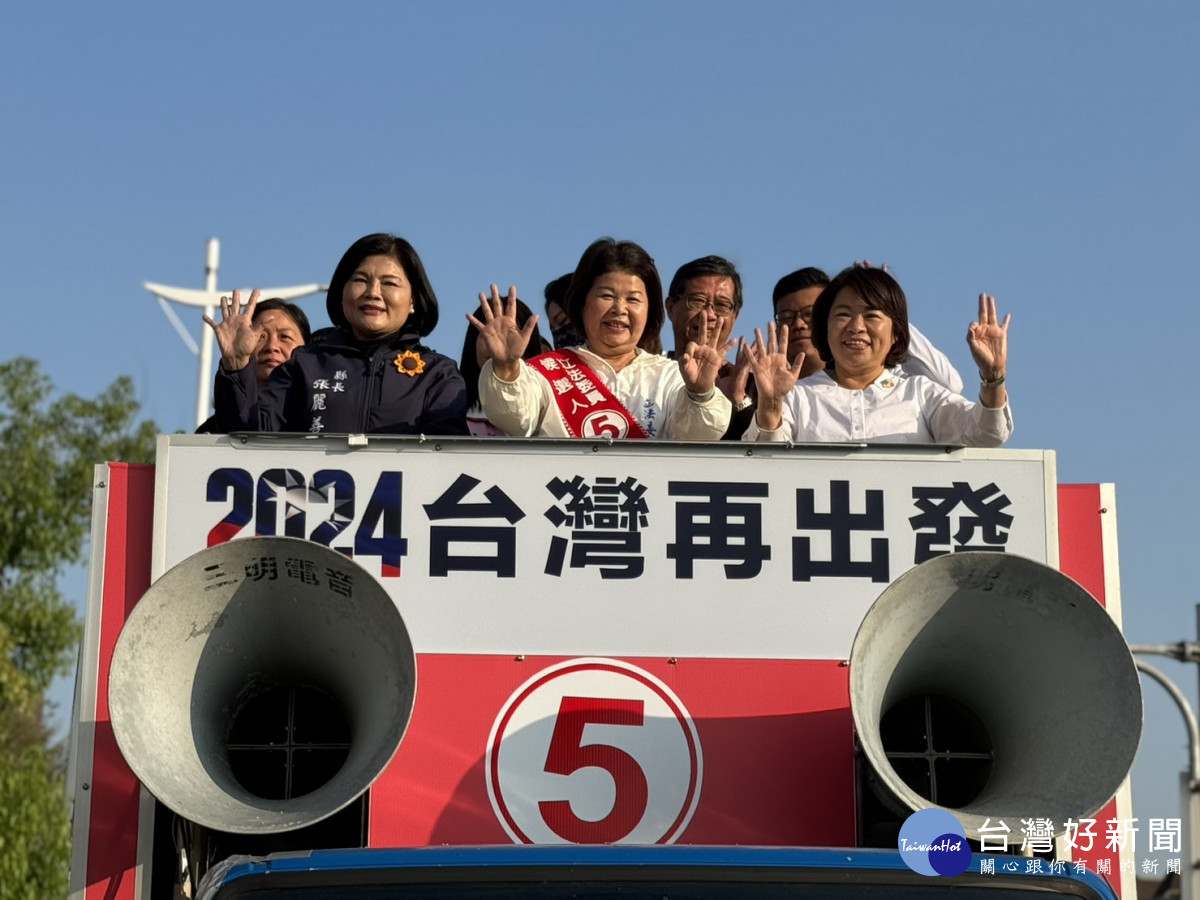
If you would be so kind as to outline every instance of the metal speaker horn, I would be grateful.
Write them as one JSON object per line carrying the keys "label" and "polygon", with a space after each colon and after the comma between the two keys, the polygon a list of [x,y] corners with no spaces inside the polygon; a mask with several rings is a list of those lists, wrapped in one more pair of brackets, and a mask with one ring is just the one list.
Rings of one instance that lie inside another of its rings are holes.
{"label": "metal speaker horn", "polygon": [[952,810],[975,840],[988,819],[1050,818],[1060,834],[1066,819],[1092,815],[1111,799],[1132,766],[1141,730],[1142,706],[1139,679],[1130,651],[1117,626],[1094,598],[1070,578],[1044,565],[1005,553],[967,552],[937,557],[906,572],[884,591],[869,610],[856,635],[850,659],[851,706],[859,745],[882,787],[909,812],[937,805]]}
{"label": "metal speaker horn", "polygon": [[118,639],[110,672],[109,705],[114,734],[125,759],[142,783],[166,806],[188,820],[214,830],[238,834],[265,834],[299,829],[330,816],[356,800],[384,770],[398,748],[411,715],[416,685],[415,657],[409,634],[393,601],[373,576],[336,551],[298,538],[239,539],[201,551],[178,564],[155,582],[134,608]]}

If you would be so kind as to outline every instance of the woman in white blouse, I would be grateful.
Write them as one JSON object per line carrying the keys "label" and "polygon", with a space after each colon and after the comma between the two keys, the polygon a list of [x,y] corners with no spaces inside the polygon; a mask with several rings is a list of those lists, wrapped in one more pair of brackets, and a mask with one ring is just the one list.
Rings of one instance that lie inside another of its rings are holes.
{"label": "woman in white blouse", "polygon": [[994,296],[980,294],[978,320],[970,325],[966,341],[980,372],[979,402],[974,402],[920,375],[908,375],[895,368],[907,358],[909,339],[907,304],[902,288],[889,274],[879,269],[847,268],[831,281],[814,305],[813,344],[828,363],[826,369],[797,383],[803,356],[787,363],[787,329],[769,325],[766,341],[760,331],[748,351],[759,394],[756,418],[743,436],[743,440],[810,442],[853,441],[939,443],[993,448],[1005,443],[1013,429],[1005,386],[1009,316],[998,323]]}

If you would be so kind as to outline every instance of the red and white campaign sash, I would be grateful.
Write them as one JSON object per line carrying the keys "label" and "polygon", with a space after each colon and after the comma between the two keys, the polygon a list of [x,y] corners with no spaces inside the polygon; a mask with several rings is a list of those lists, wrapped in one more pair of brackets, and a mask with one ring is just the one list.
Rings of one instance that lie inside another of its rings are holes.
{"label": "red and white campaign sash", "polygon": [[648,435],[633,415],[594,373],[578,354],[571,350],[560,350],[546,353],[527,361],[530,367],[549,382],[553,398],[570,436],[578,438],[610,437],[614,438],[645,439]]}

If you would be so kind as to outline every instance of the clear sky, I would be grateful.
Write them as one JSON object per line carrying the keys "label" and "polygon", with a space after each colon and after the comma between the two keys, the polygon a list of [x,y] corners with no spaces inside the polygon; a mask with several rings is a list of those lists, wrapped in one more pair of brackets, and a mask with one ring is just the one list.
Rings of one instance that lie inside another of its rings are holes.
{"label": "clear sky", "polygon": [[[141,283],[147,280],[201,289],[206,240],[221,239],[221,288],[327,281],[340,254],[358,236],[381,229],[406,235],[420,252],[441,302],[442,320],[430,343],[457,358],[467,312],[490,281],[513,285],[536,306],[544,283],[573,268],[586,244],[604,234],[637,240],[655,256],[665,280],[684,261],[714,252],[732,259],[744,275],[747,305],[737,332],[767,321],[774,280],[802,264],[834,271],[860,257],[888,263],[908,294],[913,318],[972,381],[964,335],[982,290],[1013,316],[1008,384],[1017,428],[1011,446],[1056,449],[1060,481],[1117,483],[1125,631],[1132,642],[1165,642],[1195,636],[1197,592],[1189,572],[1197,504],[1194,402],[1200,327],[1195,288],[1200,161],[1200,5],[1182,2],[640,3],[380,3],[8,4],[0,15],[6,50],[0,57],[0,266],[8,298],[0,357],[34,356],[62,388],[91,395],[120,374],[133,376],[144,411],[166,431],[192,428],[198,365]],[[1177,815],[1175,772],[1186,764],[1182,719],[1155,685],[1147,686],[1147,726],[1135,775],[1135,811],[1142,819]],[[1162,663],[1196,701],[1196,669]],[[302,301],[315,324],[326,324],[323,297]],[[199,313],[178,307],[198,338]]]}

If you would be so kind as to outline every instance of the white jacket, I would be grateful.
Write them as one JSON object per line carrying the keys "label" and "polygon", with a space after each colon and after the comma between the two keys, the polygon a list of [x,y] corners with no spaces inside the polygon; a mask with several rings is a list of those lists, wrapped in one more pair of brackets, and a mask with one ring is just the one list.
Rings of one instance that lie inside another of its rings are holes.
{"label": "white jacket", "polygon": [[[693,396],[686,388],[677,362],[639,349],[634,360],[619,372],[583,346],[573,349],[638,422],[649,437],[670,440],[719,440],[727,428],[731,413],[731,402],[716,388],[704,397]],[[551,384],[522,361],[518,378],[512,382],[506,382],[495,376],[490,359],[484,364],[479,381],[479,396],[487,419],[510,435],[521,436],[570,437],[552,394]]]}
{"label": "white jacket", "polygon": [[910,321],[909,326],[909,338],[908,359],[894,369],[896,374],[906,376],[920,375],[930,379],[957,394],[963,394],[964,385],[961,377],[946,355],[939,350]]}

